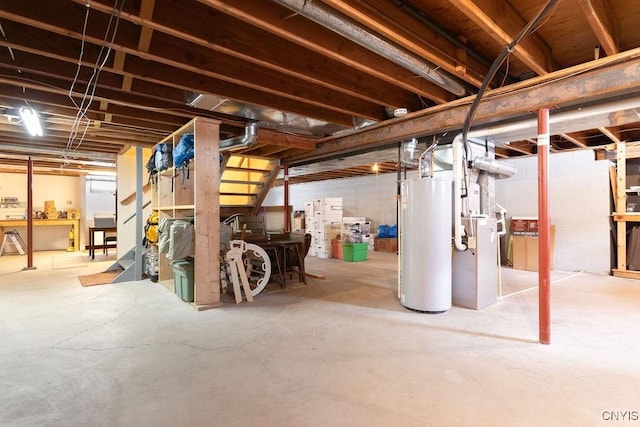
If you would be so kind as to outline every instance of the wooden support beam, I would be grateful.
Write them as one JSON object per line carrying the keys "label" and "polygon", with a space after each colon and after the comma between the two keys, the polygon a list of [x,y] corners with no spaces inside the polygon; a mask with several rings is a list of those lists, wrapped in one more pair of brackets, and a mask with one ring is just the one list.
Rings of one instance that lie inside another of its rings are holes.
{"label": "wooden support beam", "polygon": [[380,34],[416,55],[436,65],[451,74],[458,76],[476,87],[480,87],[488,69],[464,51],[448,41],[429,27],[415,20],[410,19],[408,14],[388,0],[321,0],[326,4],[373,30],[376,34]]}
{"label": "wooden support beam", "polygon": [[608,128],[605,127],[601,127],[598,129],[612,141],[617,144],[617,143],[621,143],[620,134],[620,132],[614,131]]}
{"label": "wooden support beam", "polygon": [[611,55],[619,53],[620,51],[616,25],[617,21],[612,11],[610,2],[605,0],[577,0],[585,16],[597,38],[601,46],[607,55]]}
{"label": "wooden support beam", "polygon": [[[153,28],[148,27],[150,26],[142,25],[141,32],[139,37],[138,46],[138,50],[144,52],[148,52],[150,46],[153,33]],[[142,0],[140,7],[140,17],[143,22],[152,20],[153,12],[155,4],[155,0]]]}
{"label": "wooden support beam", "polygon": [[[612,99],[624,94],[628,95],[640,93],[640,49],[635,49],[611,57],[607,57],[578,66],[565,69],[502,89],[495,89],[487,92],[486,99],[480,103],[475,115],[474,126],[479,127],[494,120],[515,120],[519,118],[531,118],[531,112],[548,105],[570,106],[575,104],[577,100],[591,98],[604,100]],[[419,112],[409,114],[400,120],[392,120],[365,128],[340,137],[331,137],[318,142],[318,148],[312,153],[296,155],[283,159],[292,166],[332,155],[342,155],[358,151],[365,147],[372,149],[389,146],[405,139],[424,136],[427,128],[430,134],[454,131],[461,128],[465,120],[472,97],[468,97],[442,106],[431,107]],[[618,127],[628,120],[637,121],[637,117],[616,117]]]}
{"label": "wooden support beam", "polygon": [[578,135],[567,133],[561,133],[560,136],[564,139],[572,143],[578,147],[583,148],[587,147],[587,144],[582,141],[579,137]]}
{"label": "wooden support beam", "polygon": [[[625,144],[617,144],[617,183],[616,202],[615,204],[617,208],[616,214],[624,215],[623,207],[626,207],[626,159]],[[617,270],[627,270],[626,237],[626,221],[617,221],[617,237],[616,241],[617,251]]]}
{"label": "wooden support beam", "polygon": [[[501,47],[510,44],[526,23],[520,14],[507,2],[497,2],[493,0],[449,0],[453,5],[485,31],[492,36]],[[540,76],[550,72],[555,68],[550,48],[539,35],[534,33],[520,42],[515,48],[514,54],[531,69]]]}
{"label": "wooden support beam", "polygon": [[[614,209],[617,216],[620,211],[618,206],[617,187],[618,182],[617,181],[617,174],[615,165],[611,164],[609,168],[609,172],[611,191],[612,196],[613,194]],[[620,219],[614,218],[614,220],[618,221]]]}

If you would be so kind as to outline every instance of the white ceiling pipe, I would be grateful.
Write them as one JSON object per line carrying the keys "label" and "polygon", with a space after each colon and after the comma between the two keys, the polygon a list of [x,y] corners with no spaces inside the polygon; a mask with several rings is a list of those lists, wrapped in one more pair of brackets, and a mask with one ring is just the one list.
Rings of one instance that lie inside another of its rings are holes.
{"label": "white ceiling pipe", "polygon": [[[550,127],[553,134],[575,132],[599,127],[614,126],[640,120],[640,97],[621,99],[566,110],[550,115]],[[507,141],[522,140],[537,137],[537,119],[533,118],[516,122],[471,130],[468,135],[468,139],[487,139],[492,141],[497,145],[504,145]],[[464,149],[461,132],[454,139],[452,144],[453,158],[454,200],[454,242],[456,249],[463,250],[467,248],[462,241],[462,236],[464,229],[462,222],[462,185],[464,161],[463,159]]]}
{"label": "white ceiling pipe", "polygon": [[[550,111],[550,125],[552,134],[556,134],[575,132],[602,127],[617,126],[640,121],[640,97],[633,97],[584,106],[579,106],[556,112]],[[478,129],[470,132],[468,138],[483,138],[487,137],[494,142],[496,146],[505,144],[511,141],[523,140],[537,137],[537,119],[533,118],[508,124]]]}
{"label": "white ceiling pipe", "polygon": [[278,3],[295,11],[299,14],[380,55],[430,81],[450,92],[458,96],[463,96],[467,93],[462,85],[450,77],[436,70],[435,66],[414,56],[408,52],[393,45],[365,30],[327,6],[307,0],[274,0]]}

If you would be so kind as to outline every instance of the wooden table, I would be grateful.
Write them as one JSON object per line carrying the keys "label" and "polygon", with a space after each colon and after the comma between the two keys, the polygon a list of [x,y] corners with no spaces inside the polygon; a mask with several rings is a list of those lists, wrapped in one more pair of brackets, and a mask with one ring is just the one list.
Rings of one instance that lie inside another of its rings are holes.
{"label": "wooden table", "polygon": [[[95,257],[95,249],[104,249],[106,246],[105,242],[106,232],[117,232],[117,227],[89,227],[89,254],[93,260]],[[103,240],[103,245],[95,245],[95,232],[102,232]]]}
{"label": "wooden table", "polygon": [[[33,219],[32,222],[34,227],[53,226],[73,226],[74,230],[74,247],[75,251],[80,251],[79,244],[79,219]],[[29,222],[25,219],[7,219],[3,220],[0,220],[0,233],[4,235],[4,228],[27,227]]]}
{"label": "wooden table", "polygon": [[[287,273],[292,272],[289,268],[296,266],[299,270],[295,271],[298,273],[300,281],[306,284],[306,277],[304,265],[304,242],[297,239],[277,239],[253,241],[248,239],[247,241],[258,245],[267,251],[272,250],[275,256],[276,266],[279,277],[280,277],[281,285],[284,289],[286,281],[285,277]],[[287,254],[288,250],[293,250],[295,254],[297,262],[288,267],[287,264]]]}

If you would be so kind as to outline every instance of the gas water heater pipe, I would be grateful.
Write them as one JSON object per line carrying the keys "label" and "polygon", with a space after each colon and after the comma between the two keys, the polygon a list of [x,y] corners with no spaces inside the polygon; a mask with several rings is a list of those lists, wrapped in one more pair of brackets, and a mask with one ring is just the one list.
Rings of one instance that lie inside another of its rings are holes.
{"label": "gas water heater pipe", "polygon": [[464,226],[462,223],[462,191],[463,167],[465,167],[463,157],[464,148],[463,145],[462,134],[458,134],[454,139],[452,143],[453,167],[453,186],[454,184],[453,194],[454,204],[453,202],[454,224],[454,243],[457,250],[464,251],[467,249],[467,245],[462,242],[462,237],[464,230]]}

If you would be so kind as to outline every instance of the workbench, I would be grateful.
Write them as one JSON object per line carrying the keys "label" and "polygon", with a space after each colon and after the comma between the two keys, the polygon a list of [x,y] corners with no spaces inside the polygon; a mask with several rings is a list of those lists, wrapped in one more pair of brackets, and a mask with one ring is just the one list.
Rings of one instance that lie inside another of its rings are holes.
{"label": "workbench", "polygon": [[[75,251],[80,251],[79,244],[79,219],[32,219],[33,227],[58,226],[73,226],[74,232],[74,247]],[[0,235],[4,235],[4,228],[11,229],[18,227],[27,227],[28,223],[27,219],[2,219],[0,222]]]}

